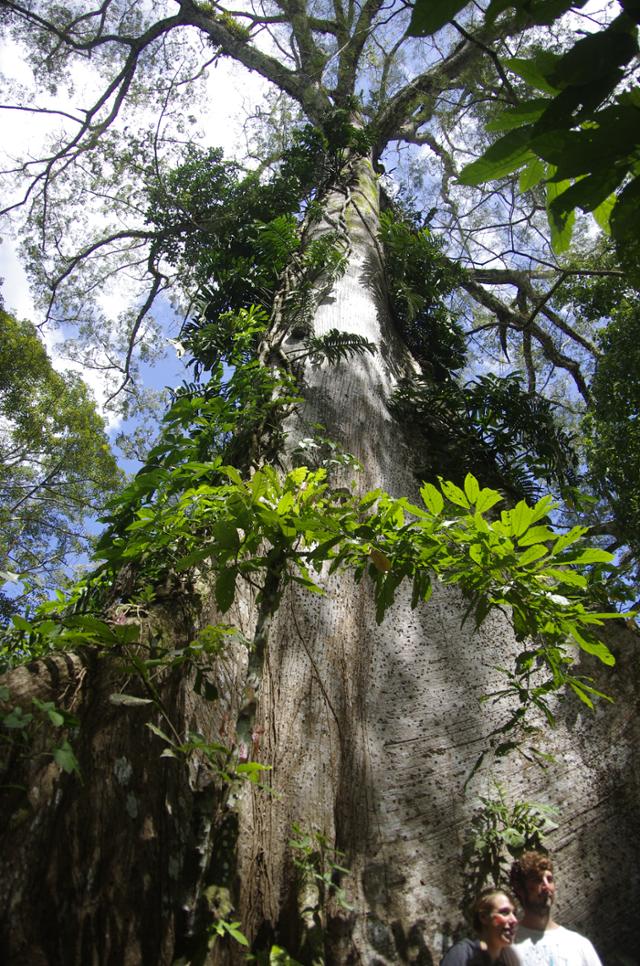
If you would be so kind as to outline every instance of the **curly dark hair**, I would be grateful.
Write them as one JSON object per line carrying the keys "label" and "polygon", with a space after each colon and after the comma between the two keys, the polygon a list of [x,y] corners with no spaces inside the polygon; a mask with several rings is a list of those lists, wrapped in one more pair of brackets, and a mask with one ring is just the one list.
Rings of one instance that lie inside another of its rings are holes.
{"label": "curly dark hair", "polygon": [[553,872],[553,862],[548,854],[537,851],[527,851],[512,863],[510,874],[510,886],[520,900],[526,895],[526,886],[527,880],[541,878],[544,871]]}

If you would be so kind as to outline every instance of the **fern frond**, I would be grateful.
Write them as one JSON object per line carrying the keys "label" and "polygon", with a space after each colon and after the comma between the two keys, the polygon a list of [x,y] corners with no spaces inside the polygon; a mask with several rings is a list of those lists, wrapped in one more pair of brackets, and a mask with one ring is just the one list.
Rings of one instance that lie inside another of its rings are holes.
{"label": "fern frond", "polygon": [[292,215],[281,215],[267,223],[257,223],[258,236],[257,243],[259,253],[279,271],[284,267],[292,254],[299,249],[300,245],[297,222]]}
{"label": "fern frond", "polygon": [[362,336],[354,333],[347,333],[341,332],[336,329],[332,329],[323,336],[309,338],[305,340],[303,349],[298,359],[308,358],[311,362],[316,364],[326,360],[329,364],[336,364],[353,356],[367,353],[374,354],[377,350],[375,345]]}

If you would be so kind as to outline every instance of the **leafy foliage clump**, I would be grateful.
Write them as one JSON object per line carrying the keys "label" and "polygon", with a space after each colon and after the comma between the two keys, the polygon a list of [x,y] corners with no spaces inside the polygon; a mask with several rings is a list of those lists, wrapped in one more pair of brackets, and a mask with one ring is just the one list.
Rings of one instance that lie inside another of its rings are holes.
{"label": "leafy foliage clump", "polygon": [[[208,317],[214,319],[221,313],[254,304],[263,304],[272,289],[283,260],[299,242],[291,236],[296,224],[293,216],[311,201],[328,176],[335,161],[321,132],[309,125],[293,134],[291,147],[284,154],[275,173],[265,178],[257,172],[243,173],[239,165],[224,158],[220,148],[204,150],[189,145],[182,163],[162,180],[150,183],[147,221],[159,231],[158,248],[173,265],[179,263],[193,270],[196,284],[205,284],[212,278],[216,282],[208,291]],[[260,247],[275,242],[278,231],[284,232],[280,249],[281,258],[275,265],[260,258]]]}
{"label": "leafy foliage clump", "polygon": [[592,477],[599,491],[611,500],[621,533],[632,545],[636,553],[640,552],[640,490],[638,484],[640,477],[640,305],[628,298],[618,302],[612,310],[612,319],[600,339],[603,354],[598,363],[592,384],[593,404],[586,422],[588,434],[587,449]]}
{"label": "leafy foliage clump", "polygon": [[393,409],[405,422],[409,422],[419,441],[420,450],[417,454],[417,472],[422,479],[435,479],[443,470],[459,481],[472,469],[493,485],[500,487],[513,499],[534,498],[540,491],[542,482],[562,490],[576,482],[577,460],[571,440],[554,418],[552,405],[544,396],[523,390],[521,374],[514,372],[504,378],[491,374],[478,377],[464,385],[450,379],[439,384],[425,378],[404,381],[399,387],[392,403]]}
{"label": "leafy foliage clump", "polygon": [[4,580],[22,578],[23,592],[14,598],[0,597],[0,615],[5,618],[28,603],[42,599],[65,578],[66,570],[74,556],[87,550],[88,540],[84,524],[85,517],[100,511],[123,477],[110,450],[103,420],[98,414],[84,382],[76,375],[55,371],[33,324],[16,319],[0,309],[0,569]]}
{"label": "leafy foliage clump", "polygon": [[482,889],[489,886],[504,887],[508,884],[511,861],[527,850],[543,850],[545,846],[545,837],[557,827],[554,821],[559,811],[553,806],[541,802],[517,800],[510,804],[503,786],[495,782],[496,796],[480,796],[478,805],[471,820],[468,837],[463,850],[464,878],[464,905],[469,908]]}
{"label": "leafy foliage clump", "polygon": [[446,298],[454,288],[459,276],[449,261],[442,257],[441,246],[426,226],[421,227],[396,216],[392,211],[382,212],[380,234],[384,248],[386,269],[393,316],[409,349],[434,380],[441,381],[464,365],[466,353],[464,334],[447,305]]}

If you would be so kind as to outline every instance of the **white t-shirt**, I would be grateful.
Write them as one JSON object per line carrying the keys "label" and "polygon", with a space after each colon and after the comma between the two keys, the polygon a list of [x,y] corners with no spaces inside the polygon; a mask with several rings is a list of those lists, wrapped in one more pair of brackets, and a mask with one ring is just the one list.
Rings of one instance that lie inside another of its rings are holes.
{"label": "white t-shirt", "polygon": [[523,966],[603,966],[591,942],[580,934],[560,926],[543,931],[533,930],[519,925],[514,943],[512,947]]}

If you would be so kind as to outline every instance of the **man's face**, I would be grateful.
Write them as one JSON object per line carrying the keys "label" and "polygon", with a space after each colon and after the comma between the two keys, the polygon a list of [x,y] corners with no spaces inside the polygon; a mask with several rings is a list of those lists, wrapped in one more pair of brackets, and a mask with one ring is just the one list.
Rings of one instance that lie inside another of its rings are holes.
{"label": "man's face", "polygon": [[527,877],[525,895],[523,898],[523,904],[526,910],[530,910],[539,914],[542,914],[549,911],[554,901],[556,887],[552,870],[544,870],[538,874]]}

